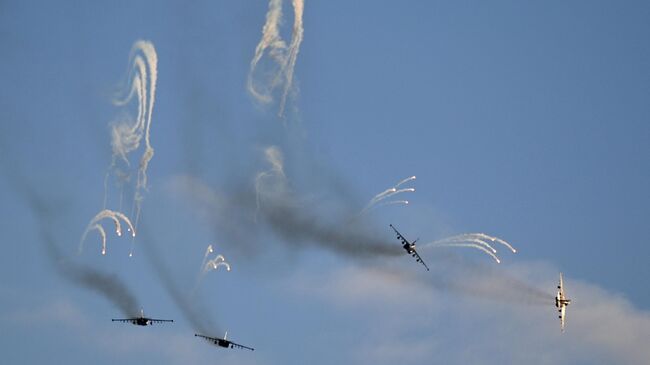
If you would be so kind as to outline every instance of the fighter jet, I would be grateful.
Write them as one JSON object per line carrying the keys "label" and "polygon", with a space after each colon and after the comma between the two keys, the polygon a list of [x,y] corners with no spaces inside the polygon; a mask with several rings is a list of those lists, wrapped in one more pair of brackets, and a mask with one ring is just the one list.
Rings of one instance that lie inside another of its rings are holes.
{"label": "fighter jet", "polygon": [[411,243],[391,224],[390,223],[390,227],[394,230],[397,235],[397,239],[402,241],[403,247],[407,252],[409,254],[416,258],[416,262],[420,262],[425,267],[428,272],[430,270],[429,269],[425,262],[422,259],[415,249],[415,242],[417,242],[417,239]]}
{"label": "fighter jet", "polygon": [[173,320],[161,319],[154,319],[145,317],[144,314],[143,309],[141,309],[141,313],[140,317],[120,319],[112,319],[113,322],[116,322],[131,323],[134,325],[144,326],[151,325],[155,323],[173,322]]}
{"label": "fighter jet", "polygon": [[206,336],[198,334],[195,334],[195,337],[200,337],[207,340],[208,341],[213,343],[214,345],[225,348],[234,348],[247,349],[253,351],[255,350],[253,348],[238,344],[233,342],[226,339],[227,337],[227,330],[226,332],[223,339],[219,338]]}
{"label": "fighter jet", "polygon": [[565,326],[566,311],[566,307],[571,303],[571,299],[566,299],[564,292],[563,285],[563,278],[561,272],[560,275],[557,294],[555,298],[555,305],[558,309],[560,322],[561,322],[561,331],[564,332]]}

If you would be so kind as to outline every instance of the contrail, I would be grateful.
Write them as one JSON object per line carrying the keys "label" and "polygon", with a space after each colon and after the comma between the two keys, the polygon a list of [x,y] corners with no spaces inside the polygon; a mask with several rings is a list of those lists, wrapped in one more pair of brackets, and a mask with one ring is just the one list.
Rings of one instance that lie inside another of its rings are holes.
{"label": "contrail", "polygon": [[127,216],[120,212],[113,211],[108,209],[104,209],[97,214],[90,222],[82,235],[79,246],[79,254],[82,251],[84,242],[88,234],[92,230],[98,230],[102,238],[102,255],[105,255],[106,251],[106,234],[103,228],[99,223],[102,220],[108,218],[114,221],[116,229],[116,234],[121,237],[122,233],[120,218],[126,223],[128,227],[127,229],[131,232],[134,238],[136,233],[133,226]]}
{"label": "contrail", "polygon": [[139,220],[144,191],[147,189],[147,168],[154,154],[150,141],[150,130],[155,99],[157,76],[157,54],[152,43],[147,41],[139,40],[134,43],[129,59],[130,68],[128,74],[130,86],[122,97],[116,97],[112,102],[117,106],[127,107],[135,97],[137,104],[138,111],[134,122],[127,117],[112,125],[111,130],[113,156],[111,164],[105,178],[105,189],[104,208],[106,208],[108,176],[112,170],[120,180],[120,186],[128,178],[128,174],[118,170],[116,164],[118,159],[124,162],[128,168],[131,165],[128,156],[132,152],[140,147],[140,142],[144,138],[145,147],[139,162],[133,202],[133,209],[135,217],[135,226],[137,227]]}
{"label": "contrail", "polygon": [[[294,11],[294,20],[291,42],[288,47],[286,43],[281,37],[279,28],[282,22],[282,0],[270,0],[265,23],[262,30],[262,37],[255,50],[254,56],[251,61],[247,84],[248,91],[257,101],[267,104],[273,100],[272,94],[275,88],[283,85],[278,115],[283,117],[287,97],[292,87],[294,70],[300,45],[303,38],[303,22],[304,0],[292,0]],[[261,82],[256,81],[256,71],[258,64],[266,51],[276,65],[276,69]]]}

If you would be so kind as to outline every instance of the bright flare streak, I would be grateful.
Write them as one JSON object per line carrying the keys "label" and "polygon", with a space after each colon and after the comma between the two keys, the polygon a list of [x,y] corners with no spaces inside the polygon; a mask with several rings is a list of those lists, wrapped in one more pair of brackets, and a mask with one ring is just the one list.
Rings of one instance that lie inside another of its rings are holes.
{"label": "bright flare streak", "polygon": [[116,229],[116,234],[120,237],[122,232],[121,228],[120,219],[121,219],[128,225],[128,229],[132,231],[133,235],[135,235],[135,232],[131,223],[129,219],[123,213],[110,210],[104,209],[97,214],[90,222],[82,235],[80,242],[79,249],[79,253],[81,253],[83,248],[83,244],[88,234],[92,230],[98,230],[102,238],[102,254],[106,254],[106,234],[103,228],[99,223],[102,219],[111,219],[115,223]]}
{"label": "bright flare streak", "polygon": [[493,237],[483,233],[473,233],[472,235],[478,236],[478,237],[490,240],[493,242],[497,242],[507,247],[514,253],[518,252],[517,251],[513,246],[504,240],[501,239],[497,237]]}
{"label": "bright flare streak", "polygon": [[410,177],[409,177],[401,181],[395,185],[395,189],[396,188],[405,183],[409,181],[415,180],[416,178],[416,176],[412,176]]}
{"label": "bright flare streak", "polygon": [[449,237],[451,238],[447,238],[434,242],[437,243],[458,243],[467,242],[479,244],[484,246],[490,249],[493,253],[497,252],[489,243],[477,238],[463,237]]}
{"label": "bright flare streak", "polygon": [[[383,200],[397,194],[408,192],[415,192],[415,188],[408,188],[398,189],[399,186],[405,183],[416,179],[415,175],[399,181],[395,186],[389,188],[374,196],[359,214],[360,215],[364,214],[367,211]],[[395,204],[408,204],[408,202],[404,200],[400,200],[399,203],[385,203],[378,206],[390,205]]]}
{"label": "bright flare streak", "polygon": [[205,265],[203,271],[204,273],[208,272],[212,270],[216,270],[219,266],[225,266],[227,270],[228,271],[232,270],[231,269],[230,265],[226,262],[224,257],[225,256],[219,255],[213,259],[208,261]]}
{"label": "bright flare streak", "polygon": [[491,256],[497,263],[500,263],[500,259],[492,252],[487,249],[483,246],[478,244],[470,243],[437,243],[433,242],[433,243],[427,245],[426,247],[462,247],[475,248],[480,250]]}
{"label": "bright flare streak", "polygon": [[391,205],[408,205],[409,203],[409,201],[405,200],[398,200],[394,201],[390,201],[380,204],[376,206],[379,207]]}

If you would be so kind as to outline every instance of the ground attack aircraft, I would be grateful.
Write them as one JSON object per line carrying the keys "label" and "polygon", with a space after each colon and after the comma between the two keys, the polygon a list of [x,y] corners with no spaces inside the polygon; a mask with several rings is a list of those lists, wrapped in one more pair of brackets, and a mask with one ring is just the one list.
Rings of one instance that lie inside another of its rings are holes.
{"label": "ground attack aircraft", "polygon": [[238,344],[233,342],[226,339],[227,335],[227,332],[226,332],[223,339],[219,338],[211,337],[198,334],[195,334],[195,337],[200,337],[206,340],[211,342],[216,345],[220,347],[227,348],[234,348],[247,349],[253,351],[255,350],[253,348]]}
{"label": "ground attack aircraft", "polygon": [[113,322],[116,322],[131,323],[134,325],[144,326],[151,325],[155,323],[173,322],[173,320],[148,318],[144,316],[144,312],[141,308],[141,313],[140,317],[120,319],[112,319]]}
{"label": "ground attack aircraft", "polygon": [[563,285],[563,280],[562,273],[560,273],[560,277],[559,281],[557,294],[555,298],[555,305],[558,309],[560,322],[561,322],[561,331],[564,332],[565,326],[566,311],[566,307],[571,303],[571,299],[566,299],[564,292]]}
{"label": "ground attack aircraft", "polygon": [[422,263],[427,270],[428,271],[430,270],[429,269],[425,262],[422,259],[415,249],[415,243],[417,239],[411,243],[391,224],[390,223],[390,227],[394,230],[397,235],[397,239],[402,241],[403,247],[407,252],[409,254],[416,258],[416,261]]}

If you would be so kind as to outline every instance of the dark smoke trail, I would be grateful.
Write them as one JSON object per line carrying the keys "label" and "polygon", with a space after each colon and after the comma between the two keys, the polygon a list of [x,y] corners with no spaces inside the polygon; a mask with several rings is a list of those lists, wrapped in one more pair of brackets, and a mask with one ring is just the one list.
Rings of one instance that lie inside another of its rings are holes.
{"label": "dark smoke trail", "polygon": [[[117,307],[127,316],[138,316],[138,306],[136,298],[119,278],[90,267],[69,261],[61,254],[51,229],[48,223],[56,217],[55,211],[50,205],[45,198],[40,197],[27,181],[15,170],[11,174],[6,167],[10,164],[5,163],[4,159],[0,158],[0,163],[9,182],[14,188],[26,201],[37,221],[40,240],[46,250],[46,256],[52,264],[56,272],[65,279],[75,285],[97,293],[104,297]],[[0,143],[0,152],[6,152],[2,147]],[[6,154],[0,153],[0,155],[8,156]]]}
{"label": "dark smoke trail", "polygon": [[173,278],[171,271],[156,248],[152,238],[148,233],[143,223],[139,231],[139,237],[144,250],[146,250],[145,258],[149,259],[155,273],[159,277],[168,293],[174,302],[195,330],[203,334],[213,334],[221,333],[220,329],[209,314],[209,312],[198,307],[199,302],[191,296],[190,287],[188,287],[188,291],[184,292]]}

